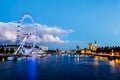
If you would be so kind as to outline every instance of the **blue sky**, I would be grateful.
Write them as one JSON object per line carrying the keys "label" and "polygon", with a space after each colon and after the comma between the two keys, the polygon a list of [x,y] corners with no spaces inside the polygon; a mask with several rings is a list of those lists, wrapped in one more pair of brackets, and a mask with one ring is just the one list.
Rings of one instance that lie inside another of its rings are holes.
{"label": "blue sky", "polygon": [[62,29],[67,30],[74,30],[74,32],[71,32],[61,39],[64,40],[68,40],[71,42],[64,44],[52,44],[48,46],[51,48],[70,49],[74,49],[76,45],[78,45],[82,48],[83,48],[87,47],[89,42],[94,43],[95,39],[96,40],[99,46],[103,46],[108,45],[112,46],[115,45],[120,45],[120,0],[0,0],[0,22],[17,22],[22,14],[27,12],[31,14],[33,14],[32,15],[37,23],[39,23],[43,25],[51,26],[56,26]]}

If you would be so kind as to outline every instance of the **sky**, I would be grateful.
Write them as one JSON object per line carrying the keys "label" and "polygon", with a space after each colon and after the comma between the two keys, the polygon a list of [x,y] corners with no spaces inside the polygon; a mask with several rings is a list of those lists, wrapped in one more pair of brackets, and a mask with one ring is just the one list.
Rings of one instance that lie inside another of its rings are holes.
{"label": "sky", "polygon": [[[18,22],[21,16],[25,13],[30,13],[34,19],[36,24],[37,24],[37,30],[39,35],[39,39],[38,42],[42,45],[48,46],[50,50],[51,49],[57,49],[55,48],[64,49],[75,49],[78,44],[82,50],[82,48],[86,48],[88,47],[88,43],[90,43],[94,44],[95,40],[97,42],[98,46],[120,46],[120,0],[0,0],[0,41],[3,42],[3,41],[8,42],[14,42],[16,38],[16,25],[18,25],[17,21]],[[26,18],[23,22],[23,26],[27,26],[26,27],[21,30],[27,32],[29,27],[31,31],[32,29],[31,24]]]}

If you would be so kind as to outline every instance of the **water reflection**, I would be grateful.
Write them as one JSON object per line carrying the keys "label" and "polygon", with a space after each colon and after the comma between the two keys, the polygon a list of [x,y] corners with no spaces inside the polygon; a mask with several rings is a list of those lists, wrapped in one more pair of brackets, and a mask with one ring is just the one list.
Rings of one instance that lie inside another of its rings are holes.
{"label": "water reflection", "polygon": [[95,59],[106,61],[108,61],[108,58],[107,57],[95,56]]}
{"label": "water reflection", "polygon": [[111,66],[111,68],[112,72],[117,73],[115,72],[120,72],[120,60],[118,59],[113,60],[109,61],[109,63]]}
{"label": "water reflection", "polygon": [[112,67],[115,67],[115,62],[116,61],[112,60],[110,61],[109,62]]}
{"label": "water reflection", "polygon": [[120,66],[120,60],[118,59],[114,59],[116,60],[110,60],[109,62],[112,67],[116,67]]}
{"label": "water reflection", "polygon": [[37,77],[37,62],[33,57],[32,61],[29,62],[27,68],[28,66],[28,72],[27,75],[28,73],[27,77],[28,75],[28,80],[38,80],[36,79]]}
{"label": "water reflection", "polygon": [[4,60],[6,59],[2,58],[2,62],[6,61]]}
{"label": "water reflection", "polygon": [[110,71],[114,73],[119,72],[120,72],[120,59],[110,60],[108,60],[108,57],[105,57],[95,56],[94,61],[94,63],[97,67],[99,63],[100,64],[103,65],[98,61],[103,61],[107,63],[105,64],[109,64],[110,67],[111,65],[111,70]]}
{"label": "water reflection", "polygon": [[5,58],[0,58],[0,63],[1,61],[4,62],[5,60]]}
{"label": "water reflection", "polygon": [[[10,61],[6,62],[8,61],[2,62],[2,63],[0,67],[0,76],[1,80],[9,80],[9,78],[13,79],[22,80],[23,77],[24,79],[25,80],[120,80],[119,75],[120,77],[120,60],[116,59],[117,60],[109,60],[105,57],[100,57],[96,56],[95,58],[90,58],[89,56],[81,55],[76,55],[76,58],[74,55],[70,55],[71,54],[67,55],[50,55],[46,57],[42,58],[27,58],[26,60],[14,62]],[[1,77],[1,75],[6,76],[5,78]],[[10,73],[14,73],[14,77],[13,74]],[[18,78],[22,77],[21,78],[21,79]],[[1,67],[4,66],[6,67]]]}
{"label": "water reflection", "polygon": [[74,60],[75,64],[79,64],[80,63],[80,59],[81,58],[78,57],[74,58]]}
{"label": "water reflection", "polygon": [[98,58],[95,57],[94,60],[94,64],[97,66],[99,66]]}

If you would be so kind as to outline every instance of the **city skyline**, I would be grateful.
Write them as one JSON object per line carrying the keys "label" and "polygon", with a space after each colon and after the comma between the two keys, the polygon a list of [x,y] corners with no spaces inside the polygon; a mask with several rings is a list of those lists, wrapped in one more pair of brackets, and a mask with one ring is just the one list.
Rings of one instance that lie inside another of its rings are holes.
{"label": "city skyline", "polygon": [[[96,42],[97,40],[98,46],[105,46],[109,45],[110,46],[115,46],[113,45],[119,46],[120,44],[120,18],[120,1],[118,0],[102,0],[98,1],[94,0],[75,0],[77,1],[71,0],[63,0],[59,1],[53,0],[35,0],[37,1],[29,0],[22,1],[18,0],[14,0],[10,1],[6,0],[1,0],[0,3],[1,7],[0,8],[1,12],[0,17],[0,36],[1,40],[3,40],[7,39],[7,41],[14,41],[16,37],[15,36],[15,30],[18,21],[22,14],[26,13],[26,12],[31,14],[34,18],[39,28],[39,31],[40,35],[50,38],[48,39],[50,40],[46,41],[46,38],[42,38],[43,40],[43,44],[41,40],[41,44],[47,45],[50,49],[56,49],[54,48],[65,49],[74,49],[79,44],[80,48],[84,48],[88,46],[88,42],[94,44],[95,40]],[[43,34],[41,33],[46,33],[48,34]],[[23,22],[25,23],[26,22],[27,24],[27,21]]]}

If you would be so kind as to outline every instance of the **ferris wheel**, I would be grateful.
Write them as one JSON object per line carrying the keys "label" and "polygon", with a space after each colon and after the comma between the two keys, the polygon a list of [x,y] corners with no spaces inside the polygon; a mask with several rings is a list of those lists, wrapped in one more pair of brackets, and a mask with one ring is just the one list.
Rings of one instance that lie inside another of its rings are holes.
{"label": "ferris wheel", "polygon": [[[36,31],[37,33],[36,29],[36,25],[34,19],[31,14],[27,13],[23,14],[18,23],[17,30],[17,43],[19,46],[15,53],[14,54],[20,53],[23,54],[28,54],[30,53],[34,50],[36,43],[37,36]],[[26,18],[29,18],[32,22],[32,24],[28,25],[27,29],[23,27],[25,27],[23,24],[23,23]]]}

